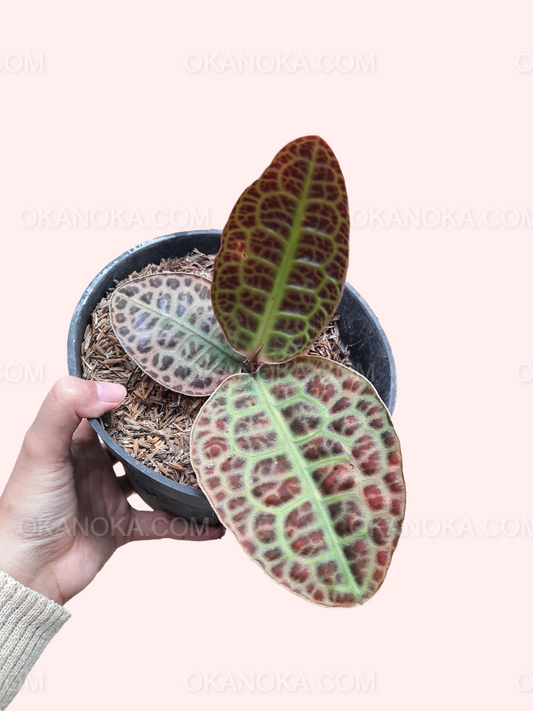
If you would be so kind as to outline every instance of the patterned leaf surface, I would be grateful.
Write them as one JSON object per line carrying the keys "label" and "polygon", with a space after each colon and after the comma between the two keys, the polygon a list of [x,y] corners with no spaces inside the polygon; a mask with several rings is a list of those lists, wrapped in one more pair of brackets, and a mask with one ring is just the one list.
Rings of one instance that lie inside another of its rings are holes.
{"label": "patterned leaf surface", "polygon": [[110,303],[111,322],[116,335],[127,354],[152,378],[169,389],[189,395],[200,396],[211,394],[225,378],[240,371],[244,359],[230,348],[214,316],[210,298],[211,282],[203,277],[182,273],[160,273],[132,280],[115,290]]}
{"label": "patterned leaf surface", "polygon": [[226,380],[203,406],[192,431],[192,462],[200,484],[223,523],[232,530],[245,550],[269,575],[295,593],[315,603],[326,606],[351,606],[368,600],[382,584],[399,537],[405,509],[405,494],[399,442],[387,411],[371,384],[362,375],[323,358],[301,356],[282,366],[263,365],[255,374],[238,374]]}
{"label": "patterned leaf surface", "polygon": [[348,203],[344,179],[338,162],[330,147],[318,136],[309,136],[295,140],[282,149],[261,177],[242,194],[235,206],[223,231],[221,249],[214,263],[212,297],[215,314],[233,348],[251,358],[259,349],[258,362],[281,363],[307,350],[325,327],[339,302],[347,270],[349,235]]}

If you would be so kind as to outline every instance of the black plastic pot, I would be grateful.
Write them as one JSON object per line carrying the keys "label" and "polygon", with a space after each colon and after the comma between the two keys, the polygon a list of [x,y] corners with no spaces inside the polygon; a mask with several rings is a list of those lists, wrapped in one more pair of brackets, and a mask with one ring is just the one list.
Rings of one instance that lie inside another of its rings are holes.
{"label": "black plastic pot", "polygon": [[[73,314],[68,336],[68,369],[70,375],[82,377],[81,354],[81,345],[86,327],[90,321],[93,310],[109,288],[114,286],[116,280],[122,280],[134,271],[141,271],[148,263],[158,263],[164,258],[181,257],[196,248],[205,254],[215,254],[219,251],[221,233],[217,230],[207,230],[176,233],[163,236],[140,244],[124,253],[113,261],[100,272],[85,290]],[[396,374],[393,356],[388,340],[376,317],[363,298],[347,283],[338,310],[340,316],[339,329],[343,344],[348,347],[353,367],[368,378],[374,385],[391,413],[394,407],[396,396]],[[135,490],[148,505],[176,516],[191,519],[217,521],[216,516],[203,492],[188,486],[172,481],[134,459],[108,435],[98,420],[92,419],[90,423],[96,432],[124,466],[126,474]]]}

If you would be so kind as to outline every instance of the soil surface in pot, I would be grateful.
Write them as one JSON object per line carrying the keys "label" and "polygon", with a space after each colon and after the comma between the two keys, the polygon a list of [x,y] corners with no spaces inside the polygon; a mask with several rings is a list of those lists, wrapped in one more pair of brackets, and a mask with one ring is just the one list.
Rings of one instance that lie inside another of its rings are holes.
{"label": "soil surface in pot", "polygon": [[[192,425],[206,397],[190,397],[171,391],[154,381],[129,359],[114,334],[109,317],[109,299],[115,288],[135,278],[163,271],[191,272],[211,279],[214,255],[206,255],[195,250],[184,257],[162,260],[160,264],[150,264],[140,272],[133,272],[128,278],[117,283],[98,304],[86,329],[81,349],[83,375],[86,379],[122,383],[129,393],[119,408],[103,416],[100,421],[110,436],[134,458],[163,475],[177,482],[199,488],[190,461],[189,441]],[[349,355],[341,346],[335,315],[330,324],[311,348],[308,354],[325,357],[351,367]]]}

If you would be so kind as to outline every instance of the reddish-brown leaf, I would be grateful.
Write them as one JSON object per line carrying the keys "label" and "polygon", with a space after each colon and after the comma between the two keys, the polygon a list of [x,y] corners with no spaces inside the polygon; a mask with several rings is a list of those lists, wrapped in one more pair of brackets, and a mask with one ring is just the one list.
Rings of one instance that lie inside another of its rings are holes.
{"label": "reddish-brown leaf", "polygon": [[282,363],[307,350],[326,326],[340,299],[348,264],[349,220],[347,193],[340,166],[331,148],[319,136],[307,136],[291,142],[280,151],[266,170],[239,198],[223,231],[221,249],[215,261],[213,276],[212,298],[215,314],[231,346],[250,358],[258,352],[257,362]]}

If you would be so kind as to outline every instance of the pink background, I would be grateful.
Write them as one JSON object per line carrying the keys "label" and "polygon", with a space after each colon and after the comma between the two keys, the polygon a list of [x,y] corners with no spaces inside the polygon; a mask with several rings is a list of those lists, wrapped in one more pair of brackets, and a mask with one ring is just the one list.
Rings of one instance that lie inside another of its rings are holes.
{"label": "pink background", "polygon": [[[23,227],[21,210],[133,209],[148,218],[157,207],[210,213],[203,226],[222,228],[236,198],[288,140],[310,133],[322,135],[334,149],[345,172],[352,210],[458,209],[456,225],[352,228],[349,279],[376,311],[392,343],[400,387],[394,419],[403,446],[408,494],[408,533],[400,542],[384,587],[366,606],[350,610],[325,610],[302,601],[271,582],[244,556],[232,536],[214,543],[145,542],[120,550],[88,589],[67,605],[73,617],[35,666],[30,686],[12,704],[14,710],[193,708],[323,708],[327,703],[381,711],[399,703],[413,710],[479,707],[484,709],[531,708],[533,687],[532,618],[533,475],[531,452],[533,376],[531,226],[483,226],[485,210],[526,210],[533,217],[531,182],[533,71],[518,71],[517,57],[533,52],[533,6],[527,0],[326,2],[321,1],[221,2],[18,2],[0,8],[0,54],[44,54],[44,72],[0,71],[0,224],[2,239],[1,437],[3,458],[1,485],[7,479],[25,431],[49,387],[66,371],[66,336],[71,314],[85,286],[108,261],[136,243],[173,231],[175,227]],[[300,53],[311,68],[326,53],[375,55],[374,71],[189,72],[187,55],[291,54],[292,66]],[[188,674],[226,675],[303,674],[312,691],[187,691]],[[374,680],[374,690],[320,692],[316,687],[321,674],[343,672]],[[35,369],[43,363],[44,382],[8,382],[26,362]],[[467,208],[479,227],[459,222]]]}

